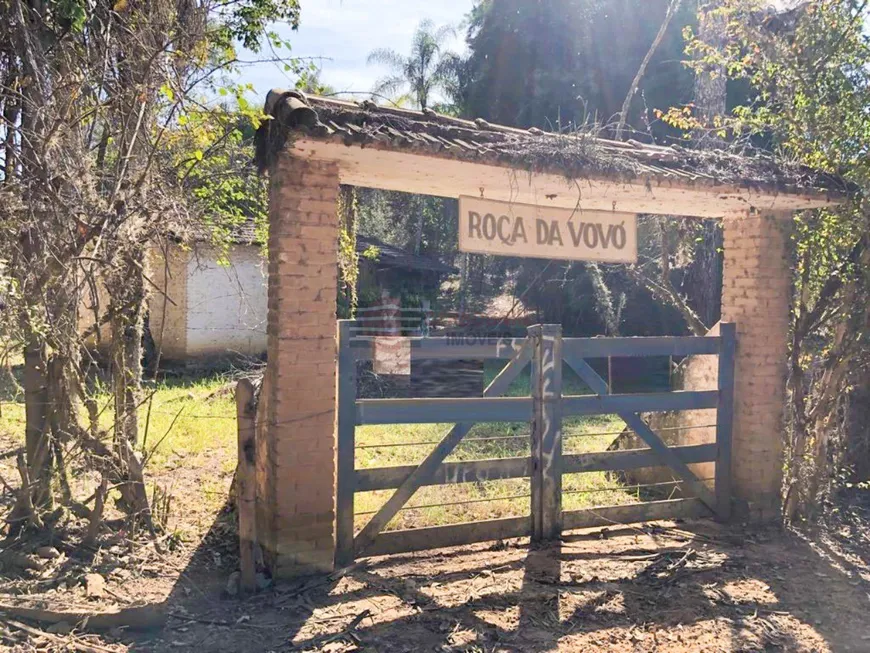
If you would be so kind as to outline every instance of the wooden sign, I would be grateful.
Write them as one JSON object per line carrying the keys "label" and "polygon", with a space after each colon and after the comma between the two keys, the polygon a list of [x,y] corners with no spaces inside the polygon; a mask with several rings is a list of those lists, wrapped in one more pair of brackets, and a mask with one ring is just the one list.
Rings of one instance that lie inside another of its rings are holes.
{"label": "wooden sign", "polygon": [[621,263],[635,263],[637,259],[637,230],[636,215],[602,211],[586,211],[546,207],[461,196],[459,200],[459,251],[509,256]]}

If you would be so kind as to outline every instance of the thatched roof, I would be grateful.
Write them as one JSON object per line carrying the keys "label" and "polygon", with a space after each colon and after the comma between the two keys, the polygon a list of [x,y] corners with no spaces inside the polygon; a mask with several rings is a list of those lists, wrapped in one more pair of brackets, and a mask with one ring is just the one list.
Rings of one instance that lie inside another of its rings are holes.
{"label": "thatched roof", "polygon": [[594,177],[628,182],[641,178],[690,183],[703,182],[740,188],[757,189],[769,194],[786,193],[824,195],[838,199],[854,193],[856,189],[839,177],[765,155],[743,156],[724,151],[694,150],[677,146],[668,147],[631,141],[623,142],[602,139],[588,132],[550,133],[535,128],[524,130],[489,123],[483,120],[467,121],[427,111],[422,112],[382,107],[368,101],[358,103],[304,95],[296,91],[273,90],[268,95],[265,111],[275,119],[265,122],[258,135],[257,162],[261,169],[267,169],[276,153],[284,148],[287,140],[302,139],[409,152],[422,155],[463,160],[579,179]]}

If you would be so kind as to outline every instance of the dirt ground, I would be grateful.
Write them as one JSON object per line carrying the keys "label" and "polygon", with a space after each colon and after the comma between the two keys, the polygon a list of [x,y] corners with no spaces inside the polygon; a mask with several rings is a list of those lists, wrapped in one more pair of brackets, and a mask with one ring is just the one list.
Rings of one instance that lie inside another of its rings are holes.
{"label": "dirt ground", "polygon": [[[197,547],[157,553],[154,544],[104,543],[96,550],[68,549],[56,542],[61,557],[45,561],[45,570],[9,573],[0,582],[0,604],[84,611],[110,610],[141,604],[166,619],[164,626],[140,633],[123,627],[88,636],[86,626],[73,632],[6,613],[0,620],[0,641],[11,650],[157,651],[674,651],[870,651],[870,566],[870,492],[856,490],[811,537],[792,531],[747,526],[723,527],[709,521],[624,527],[567,534],[560,543],[536,548],[521,540],[365,560],[339,577],[274,584],[247,600],[226,595],[227,577],[237,564],[232,544],[231,513],[220,518]],[[84,570],[101,575],[106,585],[96,596],[86,597],[88,581],[79,579]],[[21,630],[20,626],[55,631],[44,636]]]}

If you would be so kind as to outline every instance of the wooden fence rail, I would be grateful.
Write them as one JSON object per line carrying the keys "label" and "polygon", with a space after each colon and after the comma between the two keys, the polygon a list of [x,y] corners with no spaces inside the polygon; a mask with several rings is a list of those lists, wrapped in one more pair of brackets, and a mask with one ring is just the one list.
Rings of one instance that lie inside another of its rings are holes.
{"label": "wooden fence rail", "polygon": [[[526,535],[538,540],[557,538],[564,529],[635,522],[654,519],[715,515],[723,520],[730,516],[730,473],[735,341],[734,324],[721,324],[719,336],[631,338],[563,338],[559,325],[529,326],[527,338],[405,338],[402,347],[413,358],[470,359],[499,359],[509,361],[480,397],[453,399],[356,399],[356,362],[373,359],[381,342],[378,338],[354,336],[354,322],[339,322],[338,397],[338,479],[336,509],[337,536],[336,565],[345,566],[359,556],[403,552]],[[520,517],[384,532],[386,526],[420,487],[530,478],[530,515]],[[607,383],[590,367],[588,359],[617,357],[715,355],[719,358],[718,386],[716,390],[611,394]],[[629,470],[657,466],[668,466],[692,494],[687,498],[567,511],[562,506],[562,481],[564,474]],[[355,429],[360,424],[453,424],[419,465],[355,469]],[[563,455],[562,424],[564,417],[617,414],[650,448]],[[477,422],[528,422],[530,455],[524,457],[444,462]],[[647,425],[642,413],[716,409],[716,442],[670,447]],[[354,494],[379,490],[395,490],[358,533],[354,532]],[[564,395],[562,380],[563,360],[593,392],[587,395]],[[503,397],[513,382],[530,366],[531,397]],[[714,491],[687,466],[712,461],[716,467]]]}

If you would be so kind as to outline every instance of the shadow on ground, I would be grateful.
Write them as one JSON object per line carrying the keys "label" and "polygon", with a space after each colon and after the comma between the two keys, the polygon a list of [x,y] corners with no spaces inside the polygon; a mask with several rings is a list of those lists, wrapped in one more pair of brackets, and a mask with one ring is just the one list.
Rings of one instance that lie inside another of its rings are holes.
{"label": "shadow on ground", "polygon": [[561,542],[541,547],[530,546],[523,540],[366,560],[340,577],[324,577],[277,584],[246,600],[224,598],[227,570],[234,563],[229,515],[224,515],[215,525],[172,590],[163,608],[171,615],[163,631],[124,639],[137,650],[256,651],[553,651],[870,651],[870,632],[865,617],[868,606],[868,541],[866,529],[846,547],[774,528],[726,527],[703,521],[682,525],[631,527],[566,535]]}

